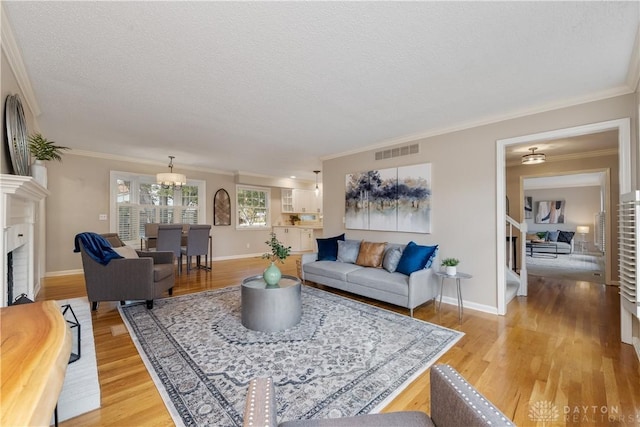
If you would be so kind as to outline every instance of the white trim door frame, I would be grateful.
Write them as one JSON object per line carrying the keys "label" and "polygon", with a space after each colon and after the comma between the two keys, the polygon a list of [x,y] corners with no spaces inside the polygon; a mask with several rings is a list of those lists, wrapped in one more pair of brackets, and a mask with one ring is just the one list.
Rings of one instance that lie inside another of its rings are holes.
{"label": "white trim door frame", "polygon": [[619,193],[623,194],[631,191],[632,186],[631,167],[631,141],[630,118],[613,120],[578,126],[499,140],[496,141],[497,179],[496,178],[497,190],[496,222],[497,228],[497,306],[498,314],[506,315],[506,253],[505,244],[500,244],[506,240],[505,226],[506,192],[506,162],[505,155],[506,147],[512,145],[545,141],[563,138],[567,138],[595,133],[612,130],[618,130],[619,176]]}

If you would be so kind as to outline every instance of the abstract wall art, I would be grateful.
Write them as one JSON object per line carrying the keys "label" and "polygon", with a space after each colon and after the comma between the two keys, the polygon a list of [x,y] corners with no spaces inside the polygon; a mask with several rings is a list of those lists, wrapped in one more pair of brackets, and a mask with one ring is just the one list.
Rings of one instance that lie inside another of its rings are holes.
{"label": "abstract wall art", "polygon": [[564,217],[565,201],[538,201],[537,204],[537,208],[535,218],[535,223],[544,224],[555,224],[564,223]]}
{"label": "abstract wall art", "polygon": [[345,204],[345,220],[347,229],[413,232],[418,233],[431,233],[431,164],[420,164],[409,166],[352,173],[346,175]]}

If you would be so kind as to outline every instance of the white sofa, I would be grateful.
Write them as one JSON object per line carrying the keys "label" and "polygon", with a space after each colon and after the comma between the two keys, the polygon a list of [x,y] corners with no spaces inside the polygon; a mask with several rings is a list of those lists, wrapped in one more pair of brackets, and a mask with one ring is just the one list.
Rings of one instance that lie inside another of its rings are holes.
{"label": "white sofa", "polygon": [[[534,253],[546,253],[569,254],[574,253],[574,232],[563,232],[567,238],[571,234],[570,244],[565,241],[560,241],[554,236],[550,237],[556,240],[550,240],[549,232],[543,232],[529,231],[527,234],[527,243],[533,243],[532,248],[527,247],[527,255]],[[535,245],[536,242],[549,243],[546,245],[541,245],[539,246]],[[543,237],[539,236],[538,233],[547,233],[547,235]]]}
{"label": "white sofa", "polygon": [[[413,317],[413,309],[436,297],[437,291],[437,283],[433,268],[424,268],[407,275],[396,271],[390,272],[383,268],[365,267],[349,262],[318,260],[318,252],[302,254],[302,280],[316,283],[407,308],[410,310],[411,317]],[[385,253],[395,247],[404,250],[405,245],[393,244],[386,244]],[[436,266],[435,255],[431,265]]]}

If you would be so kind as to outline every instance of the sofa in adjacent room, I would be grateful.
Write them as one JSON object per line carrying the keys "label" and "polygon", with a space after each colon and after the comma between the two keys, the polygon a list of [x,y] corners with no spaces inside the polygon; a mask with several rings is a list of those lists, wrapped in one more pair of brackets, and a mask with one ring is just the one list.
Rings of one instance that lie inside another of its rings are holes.
{"label": "sofa in adjacent room", "polygon": [[411,242],[406,245],[378,242],[371,242],[347,239],[342,235],[326,239],[317,239],[319,252],[302,255],[302,281],[309,281],[400,306],[408,308],[412,317],[415,308],[436,297],[436,281],[432,266],[436,259],[438,246],[424,246]]}
{"label": "sofa in adjacent room", "polygon": [[553,245],[544,245],[536,246],[535,243],[554,243],[557,248],[557,254],[570,254],[574,252],[574,238],[575,232],[558,230],[556,231],[542,231],[538,232],[532,231],[527,232],[526,237],[527,243],[533,243],[532,247],[527,249],[527,256],[531,251],[534,253],[556,253],[556,247]]}

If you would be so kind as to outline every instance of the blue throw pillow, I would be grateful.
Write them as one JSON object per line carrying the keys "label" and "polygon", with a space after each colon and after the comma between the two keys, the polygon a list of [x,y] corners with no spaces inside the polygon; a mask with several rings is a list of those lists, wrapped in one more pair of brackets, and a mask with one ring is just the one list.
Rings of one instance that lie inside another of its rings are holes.
{"label": "blue throw pillow", "polygon": [[318,253],[318,261],[324,260],[331,261],[337,261],[337,256],[338,248],[337,241],[340,240],[345,241],[345,233],[334,237],[321,239],[317,239]]}
{"label": "blue throw pillow", "polygon": [[575,233],[574,232],[564,231],[559,231],[558,239],[557,240],[558,242],[562,242],[570,244],[572,239],[573,239]]}
{"label": "blue throw pillow", "polygon": [[553,242],[557,242],[559,237],[560,231],[549,231],[547,234],[547,241]]}
{"label": "blue throw pillow", "polygon": [[426,267],[427,262],[432,261],[432,258],[438,246],[424,246],[418,245],[412,241],[406,245],[396,269],[397,272],[407,275]]}
{"label": "blue throw pillow", "polygon": [[337,240],[337,261],[345,263],[350,263],[355,264],[358,257],[361,241],[357,240]]}
{"label": "blue throw pillow", "polygon": [[402,255],[402,250],[398,247],[390,247],[386,252],[383,261],[383,268],[387,271],[391,273],[395,271]]}

